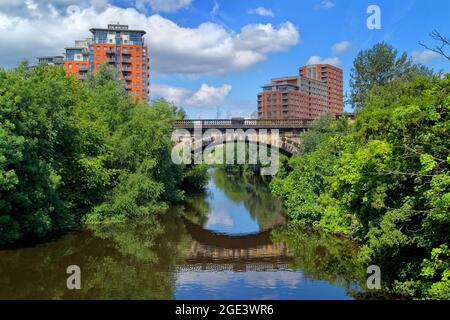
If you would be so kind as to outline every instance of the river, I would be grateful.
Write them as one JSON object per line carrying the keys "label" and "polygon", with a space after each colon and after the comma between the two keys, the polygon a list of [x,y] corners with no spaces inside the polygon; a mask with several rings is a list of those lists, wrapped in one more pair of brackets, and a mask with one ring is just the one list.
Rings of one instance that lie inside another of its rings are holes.
{"label": "river", "polygon": [[[267,184],[257,178],[244,178],[228,174],[223,169],[210,170],[210,178],[205,193],[189,198],[186,205],[172,208],[157,218],[120,224],[95,226],[31,246],[0,251],[0,299],[275,299],[352,299],[358,292],[354,274],[357,267],[354,261],[357,248],[349,241],[314,232],[295,225],[286,226],[286,220],[280,201],[272,197]],[[66,286],[66,268],[71,265],[80,266],[82,286],[80,290],[68,290]]]}

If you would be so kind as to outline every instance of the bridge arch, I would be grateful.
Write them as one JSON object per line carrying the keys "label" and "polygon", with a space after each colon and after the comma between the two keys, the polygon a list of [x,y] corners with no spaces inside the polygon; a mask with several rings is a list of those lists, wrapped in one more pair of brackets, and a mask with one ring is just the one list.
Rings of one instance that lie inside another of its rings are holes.
{"label": "bridge arch", "polygon": [[244,142],[249,145],[254,145],[257,149],[259,146],[263,146],[269,149],[275,148],[277,150],[282,154],[289,157],[293,156],[297,151],[300,145],[300,144],[295,141],[287,140],[281,141],[280,145],[272,145],[271,143],[267,143],[261,142],[257,140],[247,139],[244,141],[231,141],[227,140],[221,141],[216,141],[206,138],[202,139],[202,146],[196,149],[193,149],[191,152],[212,150],[225,145],[229,144],[233,144],[237,142]]}
{"label": "bridge arch", "polygon": [[269,229],[256,233],[233,235],[227,235],[208,230],[192,222],[183,216],[183,221],[188,232],[192,236],[194,240],[205,245],[226,249],[248,249],[255,248],[259,246],[271,245],[272,243],[270,236],[273,229]]}

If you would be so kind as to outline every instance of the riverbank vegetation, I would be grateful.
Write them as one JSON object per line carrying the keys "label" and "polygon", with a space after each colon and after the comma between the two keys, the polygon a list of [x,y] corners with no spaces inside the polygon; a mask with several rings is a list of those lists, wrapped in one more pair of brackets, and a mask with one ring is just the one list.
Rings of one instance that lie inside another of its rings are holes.
{"label": "riverbank vegetation", "polygon": [[172,124],[174,120],[184,118],[184,112],[162,100],[149,105],[142,102],[134,103],[132,98],[118,85],[113,71],[104,66],[96,75],[90,75],[87,81],[81,82],[67,75],[62,68],[51,66],[41,66],[31,69],[24,64],[13,70],[0,69],[0,247],[25,239],[43,237],[51,233],[76,227],[82,222],[90,223],[120,221],[139,216],[146,216],[164,210],[168,204],[181,201],[184,195],[182,185],[199,186],[205,181],[205,174],[200,170],[174,165],[170,159]]}
{"label": "riverbank vegetation", "polygon": [[345,119],[335,120],[328,116],[317,121],[314,128],[303,135],[303,146],[300,154],[292,157],[281,172],[271,183],[272,193],[283,198],[288,215],[293,219],[318,228],[357,239],[362,245],[358,258],[362,265],[380,265],[382,274],[382,291],[413,298],[450,299],[450,216],[450,75],[434,74],[421,66],[413,64],[405,55],[397,57],[397,52],[391,47],[382,43],[369,50],[361,52],[355,61],[352,77],[352,99],[357,107],[356,122],[350,123]]}

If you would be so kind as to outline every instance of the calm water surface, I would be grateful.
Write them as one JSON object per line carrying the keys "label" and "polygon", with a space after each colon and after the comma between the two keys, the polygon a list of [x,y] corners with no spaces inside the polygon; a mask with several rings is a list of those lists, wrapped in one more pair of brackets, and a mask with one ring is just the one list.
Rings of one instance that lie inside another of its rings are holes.
{"label": "calm water surface", "polygon": [[[228,174],[222,170],[212,170],[206,193],[190,198],[186,206],[173,208],[157,219],[117,225],[101,226],[66,235],[53,241],[24,248],[0,251],[0,299],[171,299],[352,299],[357,290],[354,280],[356,266],[353,262],[356,248],[352,243],[290,225],[286,228],[285,216],[280,202],[271,196],[267,185],[257,178],[244,178]],[[81,267],[82,289],[70,291],[66,287],[66,268],[70,265],[77,265]]]}

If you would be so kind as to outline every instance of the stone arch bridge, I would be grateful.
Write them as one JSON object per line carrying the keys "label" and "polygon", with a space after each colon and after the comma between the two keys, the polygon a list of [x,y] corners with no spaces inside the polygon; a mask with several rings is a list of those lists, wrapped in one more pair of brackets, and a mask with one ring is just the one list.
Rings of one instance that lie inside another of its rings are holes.
{"label": "stone arch bridge", "polygon": [[[278,119],[274,120],[254,119],[232,118],[234,119],[191,120],[186,120],[176,121],[174,125],[175,129],[186,130],[194,139],[197,134],[201,135],[202,143],[198,148],[215,147],[231,141],[240,141],[236,139],[240,133],[245,132],[245,141],[249,143],[260,144],[277,147],[281,153],[290,156],[298,152],[301,143],[300,134],[311,127],[313,120],[309,119]],[[218,141],[218,135],[224,137],[228,134],[231,140],[223,139]]]}

